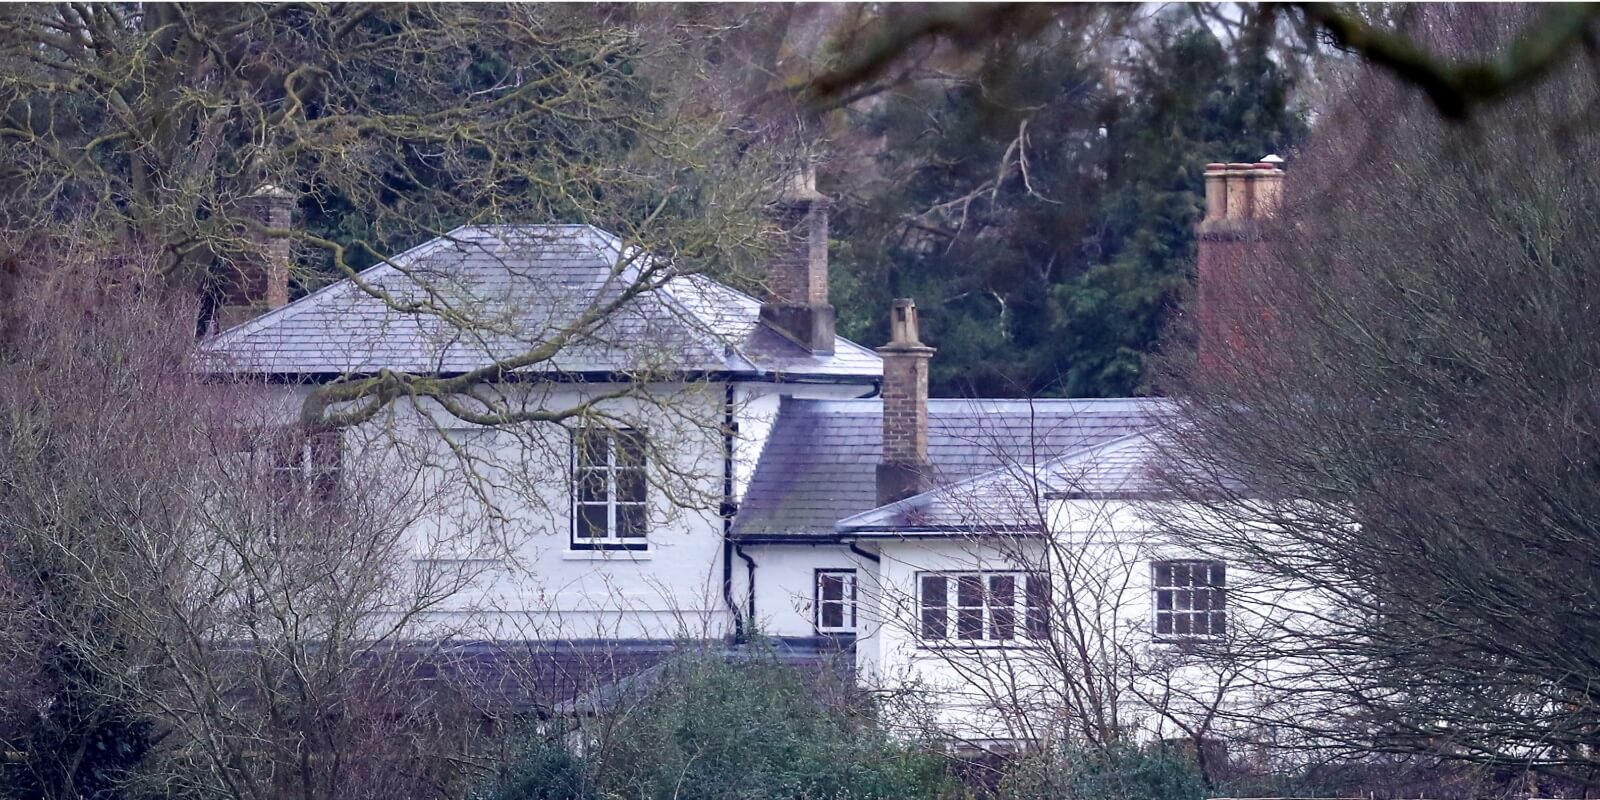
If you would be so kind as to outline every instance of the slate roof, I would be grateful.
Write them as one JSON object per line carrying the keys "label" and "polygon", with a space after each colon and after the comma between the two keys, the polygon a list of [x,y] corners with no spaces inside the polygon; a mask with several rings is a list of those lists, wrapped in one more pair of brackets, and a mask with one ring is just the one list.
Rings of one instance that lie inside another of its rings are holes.
{"label": "slate roof", "polygon": [[[681,641],[634,639],[415,642],[403,646],[398,655],[409,660],[413,675],[421,680],[414,690],[452,693],[472,706],[497,715],[571,716],[587,715],[646,697],[660,681],[667,665],[686,657],[723,657],[730,663],[772,663],[788,665],[819,688],[827,685],[852,686],[852,638],[818,637],[772,637],[757,645],[735,644],[723,639]],[[397,696],[391,699],[404,702],[407,696]]]}
{"label": "slate roof", "polygon": [[844,519],[835,526],[841,533],[864,533],[888,531],[993,530],[1039,531],[1045,523],[1044,510],[1038,502],[1044,498],[1093,499],[1144,497],[1157,491],[1145,470],[1156,447],[1153,430],[1145,429],[1077,450],[1037,465],[1012,464]]}
{"label": "slate roof", "polygon": [[[436,311],[400,311],[346,279],[219,334],[202,347],[211,371],[283,375],[367,374],[387,369],[417,373],[457,374],[529,351],[598,302],[614,299],[637,273],[636,264],[611,275],[624,253],[617,237],[587,225],[464,226],[360,273],[361,282],[401,303],[428,302]],[[642,294],[561,348],[551,360],[525,368],[532,373],[580,373],[668,371],[769,375],[776,372],[875,381],[881,374],[881,361],[873,351],[839,337],[834,354],[815,355],[760,323],[758,300],[703,276],[673,276],[661,288]],[[452,314],[471,321],[463,326],[449,321]]]}
{"label": "slate roof", "polygon": [[[800,400],[785,398],[732,528],[735,536],[797,538],[836,536],[836,522],[876,508],[876,465],[881,458],[882,400]],[[946,486],[1001,469],[1023,469],[1095,447],[1151,427],[1171,406],[1159,399],[1069,400],[933,400],[929,401],[929,453],[935,485]]]}

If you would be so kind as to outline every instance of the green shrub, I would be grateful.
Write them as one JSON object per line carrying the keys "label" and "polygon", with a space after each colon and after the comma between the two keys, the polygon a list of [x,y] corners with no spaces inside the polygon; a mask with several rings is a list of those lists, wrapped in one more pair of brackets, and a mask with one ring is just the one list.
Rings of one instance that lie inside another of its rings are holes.
{"label": "green shrub", "polygon": [[632,800],[901,800],[923,800],[960,795],[960,785],[947,776],[943,759],[910,743],[895,740],[878,730],[867,715],[818,702],[801,674],[767,657],[733,664],[720,655],[677,657],[655,673],[648,690],[633,689],[634,698],[602,720],[584,725],[582,759],[553,743],[530,748],[483,799],[508,800],[605,797]]}
{"label": "green shrub", "polygon": [[1081,798],[1085,800],[1202,800],[1208,795],[1204,777],[1191,758],[1181,752],[1162,746],[1115,746],[1105,751],[1060,749],[1021,757],[1009,765],[999,794],[1007,800],[1031,800],[1047,798]]}
{"label": "green shrub", "polygon": [[724,798],[932,798],[947,784],[940,759],[884,735],[865,717],[820,704],[797,671],[767,658],[734,665],[716,656],[683,658],[670,663],[657,689],[641,704],[620,714],[597,755],[597,779],[607,792],[621,797],[720,800]]}
{"label": "green shrub", "polygon": [[485,790],[474,794],[474,800],[589,800],[597,796],[583,760],[568,750],[562,743],[542,737],[533,737],[526,742],[514,762],[508,765],[496,781]]}

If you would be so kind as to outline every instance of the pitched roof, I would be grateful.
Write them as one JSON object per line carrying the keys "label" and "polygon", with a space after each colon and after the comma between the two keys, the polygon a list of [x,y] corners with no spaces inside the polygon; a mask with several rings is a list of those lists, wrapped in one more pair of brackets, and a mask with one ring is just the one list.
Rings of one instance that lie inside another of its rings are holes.
{"label": "pitched roof", "polygon": [[[737,537],[826,537],[836,535],[836,522],[876,508],[876,466],[882,454],[882,405],[880,400],[800,400],[785,398],[732,528]],[[929,400],[929,453],[935,485],[946,486],[996,470],[1041,464],[1148,428],[1170,407],[1166,401],[1154,399],[1076,400],[935,400]]]}
{"label": "pitched roof", "polygon": [[1009,464],[956,483],[950,484],[840,520],[836,527],[841,532],[968,530],[1038,530],[1046,521],[1041,501],[1054,498],[1083,499],[1142,497],[1156,490],[1145,470],[1155,446],[1154,429],[1146,428],[1105,442],[1085,447],[1038,464]]}
{"label": "pitched roof", "polygon": [[[360,273],[361,282],[401,303],[428,302],[433,311],[401,311],[348,278],[226,331],[203,344],[213,371],[287,375],[370,373],[385,369],[418,373],[459,373],[530,351],[579,318],[585,310],[617,297],[637,275],[637,265],[616,269],[625,259],[622,243],[613,235],[588,225],[483,225],[461,227]],[[867,380],[881,376],[881,362],[874,352],[839,337],[834,354],[813,354],[759,322],[758,300],[703,276],[682,275],[636,297],[565,345],[550,360],[525,368],[529,373],[573,373],[661,371],[802,374]]]}

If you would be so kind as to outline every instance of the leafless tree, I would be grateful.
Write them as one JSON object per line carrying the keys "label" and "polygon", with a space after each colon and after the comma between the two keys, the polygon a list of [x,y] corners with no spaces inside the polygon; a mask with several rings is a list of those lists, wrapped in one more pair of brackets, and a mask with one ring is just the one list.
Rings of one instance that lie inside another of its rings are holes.
{"label": "leafless tree", "polygon": [[[903,674],[884,674],[885,680],[909,682],[911,707],[923,717],[927,735],[1000,739],[1102,752],[1157,739],[1189,741],[1209,774],[1223,769],[1213,745],[1234,735],[1223,707],[1241,704],[1254,662],[1237,655],[1255,633],[1251,616],[1236,609],[1253,601],[1250,577],[1229,570],[1225,590],[1184,592],[1181,632],[1158,622],[1154,575],[1158,562],[1191,563],[1207,557],[1165,536],[1146,509],[1162,501],[1137,470],[1111,466],[1137,462],[1151,445],[1139,434],[1108,444],[1108,452],[1052,452],[1046,442],[1058,438],[1039,430],[1036,445],[1019,452],[1015,442],[996,442],[993,432],[970,432],[974,446],[993,450],[1003,464],[996,471],[933,491],[929,500],[901,511],[898,525],[947,531],[920,544],[914,532],[882,555],[902,572],[954,574],[943,603],[930,603],[915,581],[880,580],[869,589],[879,613],[866,624],[884,649],[904,648],[892,662],[903,664]],[[934,606],[935,637],[929,638],[927,610]],[[1206,624],[1191,631],[1188,623],[1197,617]]]}
{"label": "leafless tree", "polygon": [[[237,798],[437,797],[469,771],[475,726],[443,682],[424,680],[437,666],[438,645],[418,644],[412,622],[458,592],[473,575],[416,561],[410,526],[432,500],[414,476],[395,472],[393,464],[348,457],[338,472],[295,454],[312,450],[297,426],[281,424],[246,386],[209,381],[192,366],[193,337],[170,321],[193,311],[193,298],[174,294],[133,254],[109,262],[89,248],[62,254],[50,280],[29,286],[14,341],[3,357],[10,379],[0,391],[0,557],[7,589],[0,628],[20,650],[54,656],[34,663],[18,658],[30,696],[7,699],[8,740],[29,759],[82,759],[84,752],[26,752],[26,724],[55,703],[71,702],[136,721],[135,750],[148,749],[134,771],[111,777],[129,791]],[[64,783],[43,789],[51,796],[73,796],[74,765],[50,771]],[[51,666],[65,662],[76,665],[70,676]],[[91,723],[77,744],[94,743]]]}
{"label": "leafless tree", "polygon": [[[560,415],[560,409],[533,409],[472,390],[510,371],[548,367],[571,343],[592,339],[609,313],[691,271],[743,274],[774,233],[762,214],[776,187],[769,155],[784,139],[742,129],[730,107],[665,94],[657,77],[669,62],[676,81],[692,83],[696,63],[682,57],[702,30],[627,25],[602,9],[491,5],[468,7],[104,4],[78,7],[19,6],[5,11],[0,40],[0,137],[9,163],[0,178],[7,242],[7,286],[37,280],[29,253],[63,247],[67,235],[110,252],[132,247],[152,255],[161,284],[199,296],[255,283],[262,261],[290,244],[297,284],[310,288],[341,277],[400,314],[453,327],[467,340],[506,332],[494,310],[464,304],[427,270],[405,272],[417,291],[402,293],[361,279],[359,270],[466,223],[590,223],[612,231],[622,239],[610,291],[535,330],[523,330],[480,368],[447,378],[399,370],[333,381],[305,401],[308,424],[341,424],[370,419],[398,398],[425,398],[474,423],[538,421]],[[250,198],[265,187],[290,192],[299,206],[287,227],[247,214]]]}
{"label": "leafless tree", "polygon": [[[1424,94],[1442,118],[1462,121],[1485,107],[1527,90],[1566,64],[1593,58],[1588,45],[1596,20],[1594,9],[1574,5],[1547,9],[1536,17],[1524,16],[1493,51],[1465,53],[1438,46],[1431,33],[1413,26],[1416,14],[1375,5],[1204,3],[1191,8],[1198,21],[1233,38],[1267,32],[1277,43],[1281,58],[1299,62],[1328,49],[1349,53]],[[1141,10],[1130,7],[1106,15],[1082,6],[1038,6],[1010,3],[975,7],[939,7],[896,13],[891,11],[842,32],[847,41],[860,44],[801,87],[814,101],[827,105],[846,102],[906,81],[931,51],[971,51],[994,41],[1021,41],[1076,28],[1090,29],[1096,16],[1122,23],[1109,29],[1113,35],[1127,33],[1127,23],[1137,18]]]}
{"label": "leafless tree", "polygon": [[[1592,119],[1596,89],[1593,71],[1573,64],[1462,127],[1442,123],[1381,70],[1353,76],[1346,99],[1322,119],[1316,143],[1294,159],[1284,217],[1258,230],[1231,265],[1229,324],[1240,325],[1233,352],[1210,362],[1180,364],[1172,385],[1183,406],[1163,472],[1163,484],[1209,512],[1202,524],[1174,519],[1174,528],[1302,598],[1254,654],[1294,668],[1266,673],[1264,687],[1279,697],[1271,723],[1297,745],[1345,753],[1400,752],[1510,770],[1532,769],[1589,782],[1596,780],[1596,590],[1600,513],[1594,457],[1600,398],[1595,389],[1597,300],[1590,255],[1600,234],[1590,210],[1600,193]],[[1432,41],[1458,52],[1478,51],[1515,27],[1515,15],[1485,29],[1484,14],[1445,10],[1430,21]]]}

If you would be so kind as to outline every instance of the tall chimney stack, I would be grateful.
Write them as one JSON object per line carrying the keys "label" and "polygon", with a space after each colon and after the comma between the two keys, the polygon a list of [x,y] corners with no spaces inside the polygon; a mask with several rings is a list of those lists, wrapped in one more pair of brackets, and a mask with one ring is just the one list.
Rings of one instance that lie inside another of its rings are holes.
{"label": "tall chimney stack", "polygon": [[768,295],[760,310],[760,317],[771,327],[813,353],[832,354],[835,346],[835,309],[829,302],[828,269],[828,239],[829,199],[816,190],[814,168],[808,164],[792,177],[775,209],[778,224],[784,233],[783,244],[771,260],[768,277]]}
{"label": "tall chimney stack", "polygon": [[891,341],[876,351],[882,356],[884,373],[881,395],[883,406],[882,456],[876,470],[877,501],[880,506],[926,491],[931,470],[928,454],[928,368],[934,349],[920,343],[917,310],[912,298],[895,299],[891,312]]}
{"label": "tall chimney stack", "polygon": [[292,222],[293,196],[285,190],[268,184],[237,200],[238,213],[248,223],[241,225],[242,237],[247,243],[246,250],[223,278],[222,297],[217,319],[217,331],[225,330],[265,312],[287,304],[291,245],[290,237],[269,235],[266,230],[288,230]]}
{"label": "tall chimney stack", "polygon": [[1226,363],[1246,345],[1241,323],[1247,310],[1244,264],[1259,253],[1263,223],[1279,214],[1285,173],[1279,166],[1283,160],[1274,155],[1255,163],[1207,163],[1205,175],[1205,215],[1198,227],[1197,300],[1198,332],[1198,357],[1202,366],[1211,367]]}

